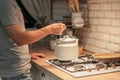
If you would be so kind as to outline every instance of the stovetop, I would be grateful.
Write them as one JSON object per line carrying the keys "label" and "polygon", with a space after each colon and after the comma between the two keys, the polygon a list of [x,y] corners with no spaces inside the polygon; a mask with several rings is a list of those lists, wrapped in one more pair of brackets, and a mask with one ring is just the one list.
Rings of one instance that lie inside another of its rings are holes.
{"label": "stovetop", "polygon": [[95,61],[95,59],[90,55],[83,55],[85,56],[80,56],[77,58],[71,61],[61,61],[57,59],[53,59],[45,61],[49,64],[52,65],[57,68],[75,77],[80,77],[93,75],[107,73],[118,71],[120,71],[120,62],[114,63],[103,63]]}

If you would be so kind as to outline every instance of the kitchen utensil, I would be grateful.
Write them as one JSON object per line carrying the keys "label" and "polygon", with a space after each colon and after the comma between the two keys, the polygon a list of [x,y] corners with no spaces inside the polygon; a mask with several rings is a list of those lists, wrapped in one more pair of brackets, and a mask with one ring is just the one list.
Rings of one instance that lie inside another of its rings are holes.
{"label": "kitchen utensil", "polygon": [[72,13],[72,26],[75,30],[76,29],[83,27],[84,23],[84,21],[82,17],[82,15],[79,11],[79,13]]}
{"label": "kitchen utensil", "polygon": [[112,63],[119,62],[120,60],[120,53],[97,53],[92,55],[95,59],[96,61],[106,63]]}
{"label": "kitchen utensil", "polygon": [[79,12],[80,12],[80,11],[79,7],[80,9],[79,4],[78,0],[73,0],[73,1],[75,5],[76,11]]}
{"label": "kitchen utensil", "polygon": [[81,14],[79,4],[78,0],[72,0],[71,3],[72,1],[71,5],[74,6],[74,8],[73,6],[74,12],[72,14],[72,25],[74,29],[78,29],[84,26],[84,21],[82,17],[82,12]]}
{"label": "kitchen utensil", "polygon": [[75,11],[76,12],[74,1],[75,0],[69,0],[69,6],[74,14]]}
{"label": "kitchen utensil", "polygon": [[78,49],[78,39],[76,38],[71,38],[67,36],[63,36],[65,37],[59,39],[56,44],[55,47],[55,57],[60,60],[65,61],[73,60],[73,59],[77,58],[79,54]]}

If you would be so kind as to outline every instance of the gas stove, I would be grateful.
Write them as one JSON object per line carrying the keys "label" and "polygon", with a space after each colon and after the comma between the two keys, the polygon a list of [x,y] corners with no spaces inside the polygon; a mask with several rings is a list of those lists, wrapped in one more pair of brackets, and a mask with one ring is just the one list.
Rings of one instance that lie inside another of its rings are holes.
{"label": "gas stove", "polygon": [[107,73],[118,71],[120,71],[120,62],[112,63],[104,63],[95,61],[95,59],[90,55],[83,55],[85,56],[80,56],[77,58],[71,61],[63,61],[56,59],[46,60],[47,63],[65,72],[75,77],[80,77],[93,75]]}

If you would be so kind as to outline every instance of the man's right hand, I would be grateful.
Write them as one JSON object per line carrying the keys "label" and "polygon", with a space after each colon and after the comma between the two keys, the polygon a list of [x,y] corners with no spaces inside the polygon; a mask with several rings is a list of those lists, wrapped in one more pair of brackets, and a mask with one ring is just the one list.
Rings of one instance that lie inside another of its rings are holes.
{"label": "man's right hand", "polygon": [[51,32],[49,33],[57,35],[62,35],[63,31],[66,29],[66,25],[62,23],[54,23],[52,24],[47,26],[50,30]]}

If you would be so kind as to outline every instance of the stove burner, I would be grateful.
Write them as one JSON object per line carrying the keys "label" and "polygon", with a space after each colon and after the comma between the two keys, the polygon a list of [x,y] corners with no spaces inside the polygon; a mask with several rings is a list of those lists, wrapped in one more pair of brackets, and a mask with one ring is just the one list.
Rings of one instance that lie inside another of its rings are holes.
{"label": "stove burner", "polygon": [[58,65],[59,66],[64,66],[72,63],[70,62],[72,61],[63,61],[56,59],[52,59],[54,60],[48,60],[54,64]]}
{"label": "stove burner", "polygon": [[96,63],[97,63],[91,55],[88,55],[84,56],[79,56],[78,58],[79,60],[83,60],[84,62],[84,64],[91,63],[95,64]]}
{"label": "stove burner", "polygon": [[67,70],[70,72],[73,72],[84,71],[86,70],[86,67],[80,64],[69,64],[71,65],[66,65],[65,68]]}
{"label": "stove burner", "polygon": [[77,71],[85,71],[86,69],[86,67],[82,65],[78,64],[76,65],[74,65],[74,70]]}
{"label": "stove burner", "polygon": [[103,68],[104,66],[108,66],[106,64],[102,63],[97,63],[96,65],[97,69],[99,66],[99,68]]}
{"label": "stove burner", "polygon": [[62,61],[58,59],[54,59],[48,60],[48,64],[49,63],[59,68],[60,69],[61,69],[66,72],[68,72],[68,73],[73,75],[76,76],[83,76],[88,75],[99,74],[111,72],[118,71],[120,71],[120,62],[112,63],[104,63],[95,61],[95,59],[90,55],[86,55],[82,56],[79,56],[77,59],[69,61]]}

